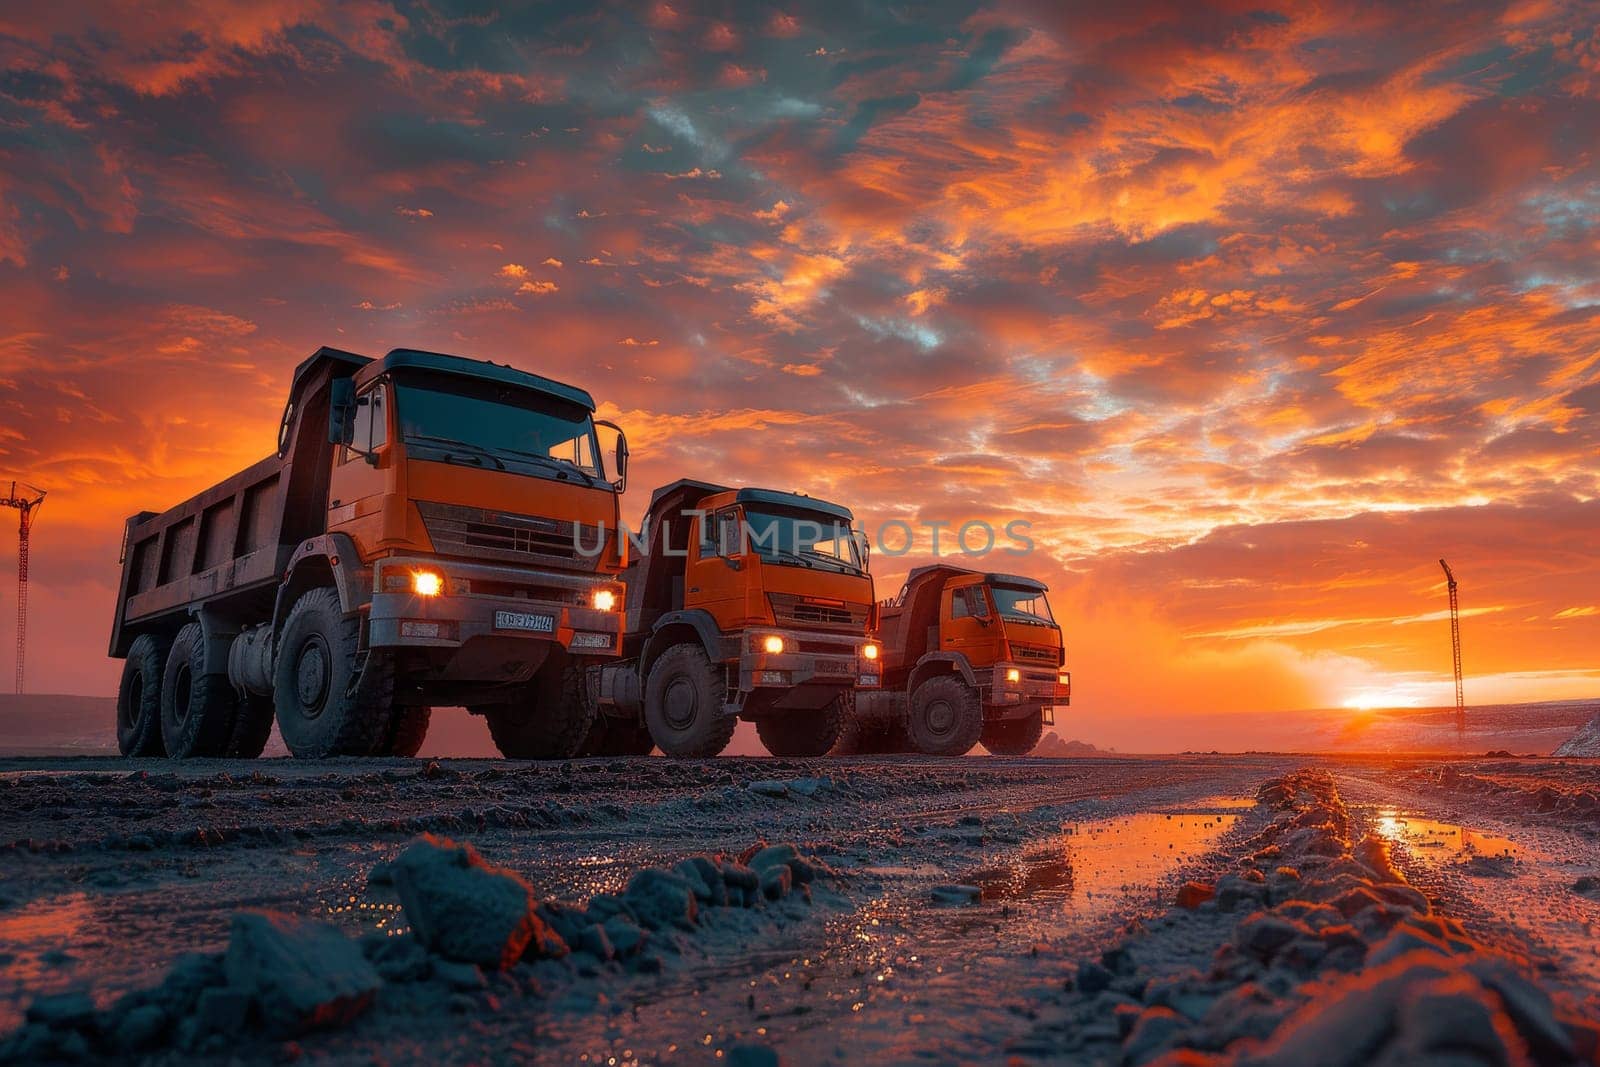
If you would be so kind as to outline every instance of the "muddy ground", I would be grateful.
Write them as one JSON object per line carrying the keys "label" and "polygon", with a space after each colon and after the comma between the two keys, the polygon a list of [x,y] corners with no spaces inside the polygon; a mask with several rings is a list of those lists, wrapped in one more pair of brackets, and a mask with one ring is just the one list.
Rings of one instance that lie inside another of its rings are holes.
{"label": "muddy ground", "polygon": [[[156,985],[182,953],[223,951],[234,912],[267,909],[328,920],[352,935],[408,936],[394,889],[368,875],[425,832],[473,843],[486,858],[526,876],[539,898],[578,903],[621,889],[636,871],[711,852],[737,856],[757,841],[794,842],[826,872],[801,893],[755,909],[705,908],[691,932],[658,935],[650,952],[609,963],[583,954],[384,998],[354,1022],[286,1038],[249,1031],[222,1043],[156,1041],[139,1055],[158,1062],[283,1056],[399,1062],[473,1062],[511,1057],[590,1063],[762,1061],[771,1049],[790,1062],[1140,1061],[1124,1049],[1152,976],[1207,964],[1235,927],[1212,901],[1174,909],[1179,886],[1225,887],[1285,817],[1257,795],[1265,782],[1306,766],[1328,771],[1352,823],[1346,836],[1387,842],[1397,871],[1487,951],[1504,954],[1570,1016],[1600,1006],[1600,890],[1600,815],[1595,761],[1490,759],[1439,761],[1251,755],[1097,759],[585,760],[546,765],[490,761],[137,761],[94,759],[0,760],[0,1042],[20,1031],[35,996],[81,990],[103,1011],[130,990]],[[1101,955],[1138,972],[1098,994],[1087,978]]]}

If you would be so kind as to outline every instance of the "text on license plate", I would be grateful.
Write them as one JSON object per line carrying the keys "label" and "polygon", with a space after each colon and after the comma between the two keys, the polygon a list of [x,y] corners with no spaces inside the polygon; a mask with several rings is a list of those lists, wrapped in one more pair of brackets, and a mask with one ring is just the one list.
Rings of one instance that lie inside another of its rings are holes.
{"label": "text on license plate", "polygon": [[495,612],[494,621],[494,628],[545,633],[553,633],[555,620],[553,616],[548,614],[526,613],[500,610]]}

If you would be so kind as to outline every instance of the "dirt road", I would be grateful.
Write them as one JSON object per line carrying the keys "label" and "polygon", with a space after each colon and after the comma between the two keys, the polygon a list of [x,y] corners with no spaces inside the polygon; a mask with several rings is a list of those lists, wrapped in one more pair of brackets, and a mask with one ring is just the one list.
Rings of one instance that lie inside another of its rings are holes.
{"label": "dirt road", "polygon": [[[811,899],[760,910],[709,909],[692,936],[668,940],[648,968],[575,957],[385,1006],[348,1027],[300,1036],[294,1048],[313,1055],[429,1062],[537,1055],[553,1062],[708,1062],[778,1051],[790,1062],[990,1060],[1006,1053],[1052,1060],[1061,1047],[1037,1036],[1077,974],[1120,936],[1169,912],[1175,888],[1187,880],[1214,881],[1274,816],[1256,800],[1262,782],[1308,764],[1330,770],[1361,828],[1393,842],[1395,863],[1477,937],[1530,958],[1544,986],[1576,1004],[1600,991],[1600,901],[1568,886],[1600,872],[1600,816],[1583,807],[1597,772],[1593,763],[1490,761],[1451,764],[1266,756],[1126,759],[583,760],[550,766],[494,762],[0,761],[0,1036],[19,1026],[34,995],[83,989],[102,1010],[128,990],[156,984],[180,953],[223,950],[233,912],[257,907],[328,919],[353,935],[406,929],[393,891],[368,876],[424,832],[472,842],[488,859],[526,875],[539,897],[574,902],[621,890],[635,871],[705,853],[738,854],[759,840],[795,843],[836,872],[810,886]],[[1195,950],[1179,930],[1170,938],[1175,959]],[[285,1050],[263,1037],[250,1051],[266,1057]],[[1069,1059],[1116,1059],[1087,1045]],[[1539,789],[1572,801],[1559,812]]]}

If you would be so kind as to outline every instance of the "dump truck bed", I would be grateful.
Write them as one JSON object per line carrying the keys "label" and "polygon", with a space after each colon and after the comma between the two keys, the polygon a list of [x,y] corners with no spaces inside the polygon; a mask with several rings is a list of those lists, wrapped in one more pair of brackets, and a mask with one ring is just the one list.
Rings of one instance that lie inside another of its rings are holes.
{"label": "dump truck bed", "polygon": [[127,520],[117,612],[111,639],[111,656],[124,656],[140,624],[225,594],[275,587],[298,543],[283,544],[282,459],[272,456],[161,514],[142,513]]}

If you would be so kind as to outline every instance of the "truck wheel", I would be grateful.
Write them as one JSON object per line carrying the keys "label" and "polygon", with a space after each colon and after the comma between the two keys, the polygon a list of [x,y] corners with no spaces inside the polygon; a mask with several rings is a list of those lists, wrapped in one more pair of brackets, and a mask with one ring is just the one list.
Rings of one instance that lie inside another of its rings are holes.
{"label": "truck wheel", "polygon": [[645,720],[656,745],[668,756],[699,758],[718,755],[731,740],[736,724],[735,716],[724,714],[726,688],[722,670],[711,662],[701,647],[687,643],[669,647],[651,666],[645,689]]}
{"label": "truck wheel", "polygon": [[418,754],[425,740],[431,719],[431,706],[399,706],[394,709],[392,723],[385,750],[390,757],[413,758]]}
{"label": "truck wheel", "polygon": [[203,631],[199,624],[191,622],[180,629],[167,655],[161,686],[161,736],[166,753],[173,758],[209,757],[223,754],[233,730],[238,701],[237,696],[226,674],[206,673],[204,660],[205,648]]}
{"label": "truck wheel", "polygon": [[274,720],[274,702],[270,695],[248,693],[239,701],[231,735],[228,741],[224,754],[230,758],[251,759],[259,757],[264,749],[269,738]]}
{"label": "truck wheel", "polygon": [[848,694],[840,698],[842,702],[848,702],[841,719],[840,728],[834,744],[828,754],[834,756],[846,756],[864,754],[869,750],[864,747],[869,731],[861,719],[858,704],[853,694]]}
{"label": "truck wheel", "polygon": [[492,736],[501,753],[510,759],[567,759],[576,755],[587,736],[595,715],[595,707],[587,700],[581,666],[570,662],[551,661],[541,669],[528,693],[509,703],[484,706],[474,710],[484,714]]}
{"label": "truck wheel", "polygon": [[983,725],[983,709],[978,692],[955,675],[946,674],[933,676],[921,683],[911,697],[908,731],[914,749],[929,755],[962,756],[978,743]]}
{"label": "truck wheel", "polygon": [[633,719],[602,714],[598,714],[579,752],[578,756],[619,757],[647,756],[655,749],[655,743],[647,727]]}
{"label": "truck wheel", "polygon": [[161,732],[161,682],[170,642],[164,638],[144,633],[133,641],[126,657],[118,690],[116,724],[119,751],[126,756],[161,756],[165,753]]}
{"label": "truck wheel", "polygon": [[365,671],[358,673],[359,616],[344,616],[336,590],[324,588],[305,593],[291,610],[282,630],[274,671],[274,700],[277,722],[285,744],[295,757],[316,759],[346,755],[365,756],[379,752],[392,724],[394,683],[393,658],[380,652],[369,653]]}
{"label": "truck wheel", "polygon": [[815,712],[791,710],[758,718],[755,723],[758,736],[771,755],[783,757],[815,757],[827,754],[838,740],[845,720],[852,717],[845,706],[846,697],[840,696]]}
{"label": "truck wheel", "polygon": [[980,741],[990,753],[997,755],[1026,755],[1037,746],[1042,736],[1043,728],[1042,712],[1035,711],[1023,719],[985,723]]}

